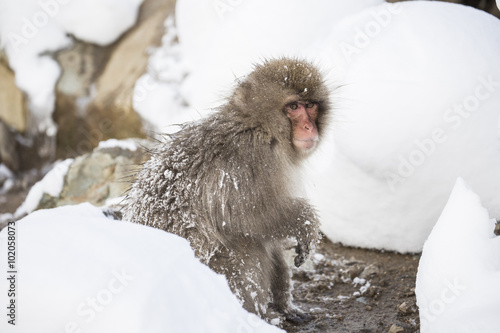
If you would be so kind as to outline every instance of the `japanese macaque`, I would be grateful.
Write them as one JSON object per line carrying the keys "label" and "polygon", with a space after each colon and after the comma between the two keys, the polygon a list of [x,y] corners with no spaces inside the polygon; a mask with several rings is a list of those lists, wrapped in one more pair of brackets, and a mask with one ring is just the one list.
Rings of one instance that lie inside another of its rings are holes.
{"label": "japanese macaque", "polygon": [[312,65],[302,60],[283,58],[268,61],[258,66],[244,79],[240,81],[226,103],[205,119],[182,125],[181,130],[170,136],[166,142],[159,145],[137,176],[128,195],[124,217],[129,220],[180,235],[188,240],[199,258],[216,272],[225,275],[232,290],[246,309],[268,320],[276,318],[300,322],[311,318],[291,304],[290,270],[284,258],[284,242],[290,239],[297,241],[295,261],[297,267],[302,265],[317,243],[319,222],[314,209],[293,191],[299,181],[296,170],[304,159],[314,151],[323,133],[330,107],[328,90],[319,71]]}

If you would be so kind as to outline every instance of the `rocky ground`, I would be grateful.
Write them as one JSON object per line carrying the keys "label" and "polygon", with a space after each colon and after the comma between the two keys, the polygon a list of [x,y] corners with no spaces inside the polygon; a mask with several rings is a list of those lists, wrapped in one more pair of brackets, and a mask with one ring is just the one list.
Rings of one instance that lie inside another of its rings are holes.
{"label": "rocky ground", "polygon": [[302,332],[370,333],[387,332],[394,333],[419,332],[419,320],[415,294],[415,281],[420,255],[403,255],[394,253],[352,248],[332,243],[324,238],[318,249],[312,270],[295,269],[293,274],[294,286],[293,294],[295,303],[307,312],[315,317],[313,321],[300,325],[285,324],[283,328],[289,333]]}

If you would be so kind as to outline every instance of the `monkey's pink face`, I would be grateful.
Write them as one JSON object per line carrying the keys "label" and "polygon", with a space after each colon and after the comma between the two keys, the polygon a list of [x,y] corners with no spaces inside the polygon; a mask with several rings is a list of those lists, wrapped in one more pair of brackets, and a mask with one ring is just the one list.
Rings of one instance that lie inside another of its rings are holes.
{"label": "monkey's pink face", "polygon": [[316,145],[318,141],[318,132],[316,123],[318,115],[318,103],[313,102],[293,101],[285,105],[285,111],[292,124],[292,140],[294,147],[300,151],[305,152],[311,151]]}

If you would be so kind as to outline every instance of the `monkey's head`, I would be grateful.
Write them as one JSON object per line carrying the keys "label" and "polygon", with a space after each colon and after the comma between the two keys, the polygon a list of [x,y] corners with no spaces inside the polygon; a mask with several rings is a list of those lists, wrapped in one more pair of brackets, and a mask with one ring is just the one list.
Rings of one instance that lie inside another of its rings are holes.
{"label": "monkey's head", "polygon": [[316,147],[324,128],[326,117],[330,107],[328,90],[318,69],[309,63],[302,60],[285,58],[265,61],[262,65],[256,65],[254,71],[243,81],[237,86],[230,102],[231,107],[242,117],[247,125],[257,129],[262,129],[274,141],[284,147],[297,157],[303,157],[309,155]]}

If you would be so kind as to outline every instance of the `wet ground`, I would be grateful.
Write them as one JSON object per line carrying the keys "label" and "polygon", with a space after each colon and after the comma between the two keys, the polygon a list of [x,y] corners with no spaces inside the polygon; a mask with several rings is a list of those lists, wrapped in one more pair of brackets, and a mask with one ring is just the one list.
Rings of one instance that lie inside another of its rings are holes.
{"label": "wet ground", "polygon": [[364,333],[387,332],[394,333],[419,332],[419,321],[415,293],[415,281],[420,255],[404,255],[393,253],[353,248],[331,243],[324,239],[318,249],[314,261],[314,270],[295,269],[293,274],[294,286],[293,296],[295,304],[315,317],[313,321],[300,325],[285,324],[283,328],[288,332],[329,332]]}

